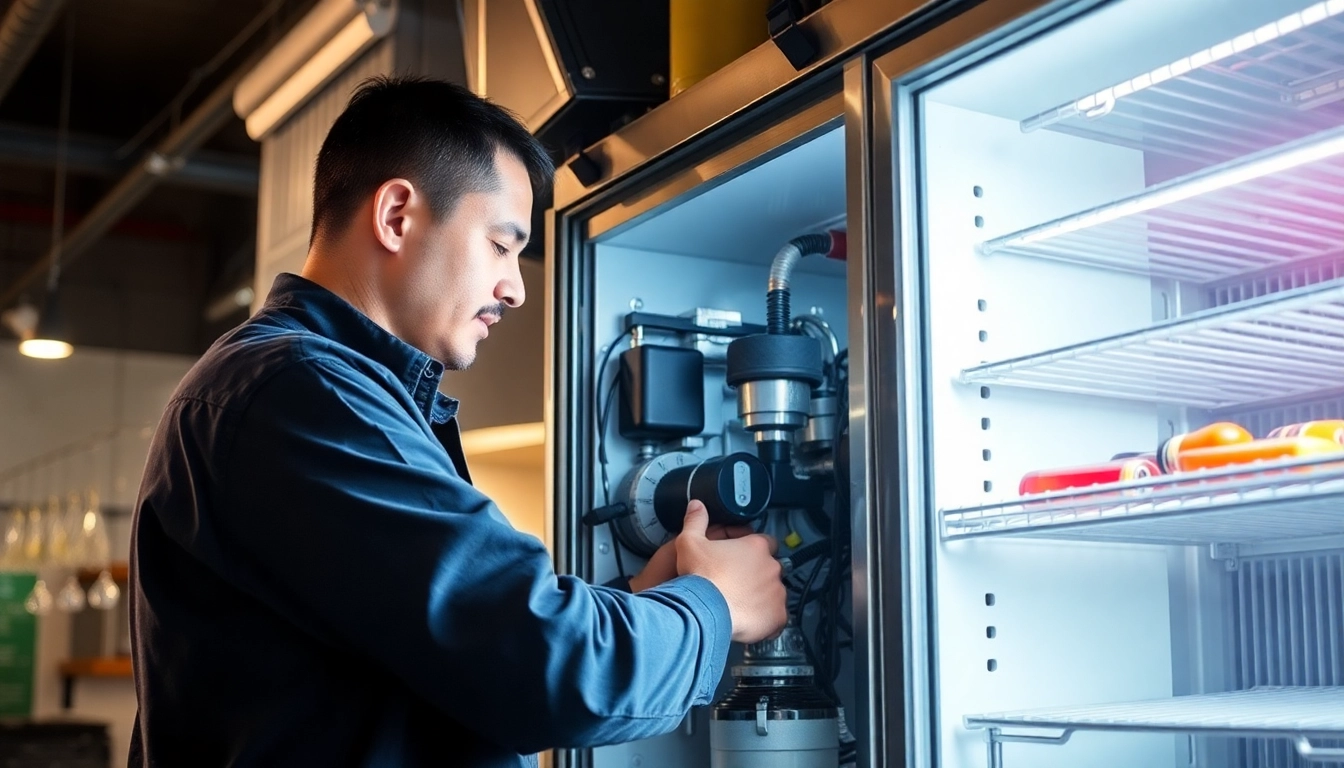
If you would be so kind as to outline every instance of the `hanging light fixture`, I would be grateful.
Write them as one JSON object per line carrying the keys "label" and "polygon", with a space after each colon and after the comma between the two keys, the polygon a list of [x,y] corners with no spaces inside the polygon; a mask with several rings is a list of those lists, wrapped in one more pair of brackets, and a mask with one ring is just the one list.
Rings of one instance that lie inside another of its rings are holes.
{"label": "hanging light fixture", "polygon": [[59,123],[52,233],[53,253],[47,281],[47,294],[33,337],[22,340],[19,346],[20,353],[29,357],[45,359],[61,359],[71,356],[74,347],[68,342],[57,298],[57,288],[60,270],[60,254],[63,237],[67,150],[68,144],[73,38],[74,25],[68,15],[65,21],[66,35]]}
{"label": "hanging light fixture", "polygon": [[49,291],[32,338],[22,340],[19,345],[19,352],[28,357],[44,359],[61,359],[69,357],[73,352],[73,346],[67,341],[62,316],[54,287]]}

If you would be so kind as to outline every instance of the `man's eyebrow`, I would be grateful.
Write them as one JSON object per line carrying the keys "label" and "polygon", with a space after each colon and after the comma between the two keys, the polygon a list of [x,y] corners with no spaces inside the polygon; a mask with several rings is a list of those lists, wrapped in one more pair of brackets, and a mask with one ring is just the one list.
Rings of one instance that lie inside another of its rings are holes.
{"label": "man's eyebrow", "polygon": [[495,225],[495,229],[501,231],[507,236],[511,236],[516,243],[521,244],[525,244],[529,238],[529,234],[523,226],[515,222],[506,222]]}

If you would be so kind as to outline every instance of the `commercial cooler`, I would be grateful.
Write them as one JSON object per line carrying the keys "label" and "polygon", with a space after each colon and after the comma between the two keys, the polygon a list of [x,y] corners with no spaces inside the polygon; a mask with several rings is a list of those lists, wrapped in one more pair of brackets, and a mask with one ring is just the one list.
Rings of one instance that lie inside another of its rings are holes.
{"label": "commercial cooler", "polygon": [[963,766],[1283,766],[1344,760],[1344,620],[1342,467],[1331,439],[1256,462],[1199,464],[1194,449],[1172,467],[1036,494],[1029,473],[1151,456],[1165,439],[1226,421],[1263,441],[1275,428],[1340,417],[1344,343],[1344,239],[1344,3],[1280,0],[1121,0],[1025,8],[986,2],[921,39],[872,58],[875,184],[895,213],[877,214],[873,251],[898,254],[903,359],[902,506],[910,533],[909,640],[924,676],[915,682],[912,763]]}
{"label": "commercial cooler", "polygon": [[[660,512],[696,493],[717,494],[715,507],[783,540],[794,619],[786,648],[735,648],[713,707],[700,708],[674,733],[641,742],[556,754],[564,766],[686,766],[1229,766],[1344,765],[1344,454],[1334,427],[1344,408],[1344,0],[1142,0],[896,4],[837,0],[797,25],[816,50],[798,71],[769,43],[585,152],[578,172],[563,169],[548,226],[550,472],[558,566],[598,582],[636,571],[673,524]],[[742,707],[742,687],[760,678],[807,696]],[[818,726],[797,750],[779,746],[806,726]],[[1200,446],[1208,436],[1236,433],[1226,445]]]}

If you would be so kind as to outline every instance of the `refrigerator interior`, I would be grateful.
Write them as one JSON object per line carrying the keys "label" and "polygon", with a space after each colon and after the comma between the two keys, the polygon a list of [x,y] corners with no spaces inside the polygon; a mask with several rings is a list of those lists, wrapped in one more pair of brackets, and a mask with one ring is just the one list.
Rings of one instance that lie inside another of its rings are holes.
{"label": "refrigerator interior", "polygon": [[[845,229],[844,129],[835,123],[789,146],[781,147],[738,172],[714,180],[592,240],[592,326],[577,331],[592,334],[592,372],[602,398],[615,387],[619,354],[632,346],[626,316],[634,312],[685,318],[699,308],[739,313],[741,323],[765,325],[767,284],[773,257],[792,238],[809,233]],[[752,438],[744,429],[737,408],[737,391],[725,384],[724,344],[712,340],[704,344],[704,432],[682,441],[664,441],[650,452],[687,451],[702,459],[740,451],[756,453]],[[697,768],[710,764],[709,707],[698,707],[678,731],[656,738],[593,750],[594,767]],[[843,351],[847,346],[845,263],[815,255],[800,259],[792,278],[792,316],[811,315],[828,323]],[[604,483],[597,439],[590,464],[596,506],[618,498],[622,482],[640,462],[640,444],[619,434],[615,403],[602,435],[608,467]],[[646,561],[635,552],[614,542],[610,524],[591,529],[591,575],[596,584],[618,576],[617,552],[626,575],[637,573]],[[781,542],[781,556],[826,538],[803,511],[770,509],[763,519],[763,529]],[[852,650],[839,651],[841,663],[834,686],[851,724],[855,719]],[[695,339],[650,328],[642,330],[642,344],[685,347]],[[811,604],[803,625],[810,639],[818,608]],[[798,587],[817,563],[797,569],[791,579]],[[734,643],[729,666],[741,660],[742,647]],[[716,701],[733,684],[726,671]],[[834,512],[834,493],[827,490],[825,513]],[[801,535],[794,548],[784,543],[792,531]],[[847,597],[849,573],[843,572]],[[613,341],[617,347],[606,363]]]}
{"label": "refrigerator interior", "polygon": [[1284,470],[1282,461],[1123,480],[1024,497],[1018,484],[1031,471],[1111,462],[1117,453],[1153,454],[1163,439],[1221,421],[1234,421],[1261,439],[1277,426],[1344,416],[1344,12],[1340,0],[1116,0],[1046,32],[916,94],[926,358],[931,487],[937,748],[946,766],[1270,766],[1344,764],[1344,684],[1343,475],[1335,453],[1315,454]]}

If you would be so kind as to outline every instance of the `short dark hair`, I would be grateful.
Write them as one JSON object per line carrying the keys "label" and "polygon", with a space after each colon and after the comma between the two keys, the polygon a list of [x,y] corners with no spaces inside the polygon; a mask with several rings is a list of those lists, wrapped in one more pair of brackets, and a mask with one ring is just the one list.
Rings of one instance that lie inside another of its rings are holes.
{"label": "short dark hair", "polygon": [[389,178],[407,178],[426,194],[433,216],[443,218],[464,194],[493,189],[498,181],[495,165],[496,153],[501,150],[514,154],[526,167],[536,202],[548,198],[555,168],[547,152],[512,113],[456,84],[417,76],[379,76],[365,80],[353,94],[344,112],[336,119],[322,145],[316,161],[311,239],[342,230],[359,206]]}

